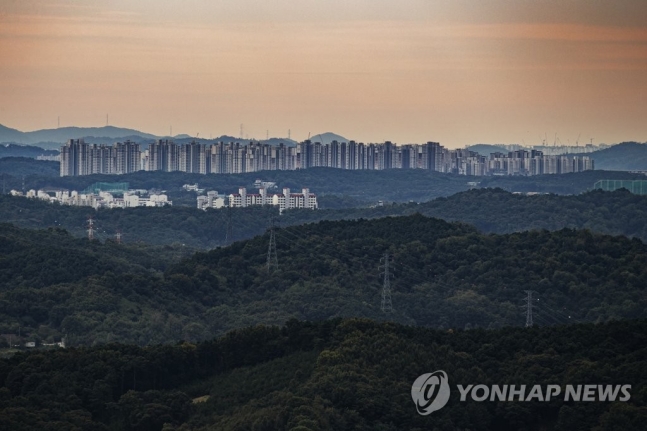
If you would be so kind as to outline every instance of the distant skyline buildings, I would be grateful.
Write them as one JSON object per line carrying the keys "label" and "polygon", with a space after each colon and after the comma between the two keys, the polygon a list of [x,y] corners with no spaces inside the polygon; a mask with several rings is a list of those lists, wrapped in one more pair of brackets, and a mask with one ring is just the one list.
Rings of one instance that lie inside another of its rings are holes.
{"label": "distant skyline buildings", "polygon": [[328,144],[307,140],[299,143],[296,147],[282,144],[272,145],[256,142],[239,142],[206,144],[193,142],[179,145],[170,140],[157,140],[142,151],[139,144],[128,141],[111,145],[86,144],[82,139],[72,139],[61,148],[60,176],[75,176],[95,174],[126,174],[141,170],[169,172],[177,171],[200,174],[233,174],[274,170],[290,170],[323,167],[352,170],[418,169],[462,175],[480,176],[489,175],[534,175],[578,172],[594,169],[594,161],[588,156],[556,155],[545,155],[542,151],[522,149],[508,152],[494,152],[487,156],[465,149],[450,150],[436,142],[400,145],[387,141],[382,144],[332,141]]}

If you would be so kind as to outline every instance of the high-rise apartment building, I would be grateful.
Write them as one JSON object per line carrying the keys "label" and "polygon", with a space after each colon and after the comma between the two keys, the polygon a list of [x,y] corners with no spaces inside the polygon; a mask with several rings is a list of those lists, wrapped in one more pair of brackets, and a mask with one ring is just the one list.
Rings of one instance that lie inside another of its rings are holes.
{"label": "high-rise apartment building", "polygon": [[117,143],[112,146],[89,144],[85,143],[82,139],[70,139],[67,144],[61,147],[60,176],[77,176],[95,174],[125,174],[134,172],[140,169],[141,154],[138,144],[127,141],[123,143]]}
{"label": "high-rise apartment building", "polygon": [[91,174],[91,160],[89,160],[89,145],[84,142],[83,139],[70,139],[67,144],[61,147],[60,176],[75,176]]}

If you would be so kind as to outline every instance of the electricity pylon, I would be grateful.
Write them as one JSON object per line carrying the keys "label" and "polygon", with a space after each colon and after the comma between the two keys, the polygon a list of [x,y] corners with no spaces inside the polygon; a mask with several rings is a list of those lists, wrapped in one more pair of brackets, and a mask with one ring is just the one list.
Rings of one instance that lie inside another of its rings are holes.
{"label": "electricity pylon", "polygon": [[267,256],[267,269],[268,273],[278,269],[278,261],[276,245],[275,232],[275,221],[274,217],[272,217],[269,224],[269,231],[270,235]]}
{"label": "electricity pylon", "polygon": [[390,278],[392,275],[390,271],[390,264],[391,258],[388,251],[386,251],[384,256],[381,260],[381,264],[379,268],[383,270],[383,286],[382,293],[381,308],[382,312],[387,313],[391,313],[393,310],[392,306]]}
{"label": "electricity pylon", "polygon": [[94,236],[94,230],[95,232],[94,226],[94,222],[92,217],[90,216],[87,221],[87,228],[88,238],[89,240],[93,240]]}
{"label": "electricity pylon", "polygon": [[529,327],[533,326],[533,308],[535,307],[533,303],[532,302],[532,296],[534,292],[535,291],[529,290],[525,290],[526,294],[527,294],[525,307],[526,309],[526,322],[525,327]]}

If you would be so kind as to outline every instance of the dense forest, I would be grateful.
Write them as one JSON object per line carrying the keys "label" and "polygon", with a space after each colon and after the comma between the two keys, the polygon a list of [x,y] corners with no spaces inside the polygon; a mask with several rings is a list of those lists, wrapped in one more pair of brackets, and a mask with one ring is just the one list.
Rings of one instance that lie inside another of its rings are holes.
{"label": "dense forest", "polygon": [[[532,290],[536,324],[549,325],[573,322],[603,322],[614,319],[647,317],[647,298],[643,292],[647,281],[647,247],[637,239],[599,235],[583,230],[537,231],[503,235],[479,234],[473,227],[417,215],[353,221],[327,221],[275,230],[278,268],[267,267],[269,233],[171,263],[187,251],[185,247],[160,247],[159,256],[147,249],[136,255],[137,247],[74,238],[57,229],[34,232],[7,225],[0,226],[2,280],[0,290],[0,333],[22,334],[37,342],[57,340],[67,334],[70,345],[89,345],[117,340],[142,345],[183,339],[195,342],[254,324],[282,324],[292,318],[315,321],[338,317],[363,317],[438,328],[494,328],[525,323],[524,310],[520,308],[528,290]],[[387,250],[391,258],[393,313],[381,311],[381,292],[384,279],[377,266]]]}
{"label": "dense forest", "polygon": [[181,207],[116,209],[95,211],[89,208],[54,205],[36,200],[0,195],[0,220],[29,228],[62,227],[77,236],[84,236],[87,217],[92,214],[98,230],[97,235],[102,240],[113,238],[117,231],[121,231],[125,242],[143,242],[159,245],[176,244],[205,249],[224,245],[227,241],[227,226],[231,224],[231,240],[247,239],[265,232],[271,218],[275,217],[281,226],[291,226],[324,220],[347,220],[406,215],[417,213],[450,221],[461,221],[474,225],[484,233],[508,233],[529,230],[575,228],[584,228],[601,233],[634,237],[647,241],[647,196],[634,195],[626,191],[606,192],[597,190],[577,195],[539,195],[529,196],[514,194],[498,189],[475,189],[420,204],[393,204],[370,208],[321,209],[316,211],[306,210],[289,210],[280,215],[275,207],[253,207],[202,211],[195,208]]}
{"label": "dense forest", "polygon": [[11,188],[21,190],[23,177],[25,177],[25,185],[31,186],[33,181],[37,178],[54,178],[60,175],[60,166],[59,162],[51,161],[39,161],[32,158],[22,157],[2,157],[0,160],[0,174],[2,174],[4,185],[8,192]]}
{"label": "dense forest", "polygon": [[[116,344],[80,349],[75,348],[20,353],[0,361],[0,422],[5,429],[30,431],[34,429],[57,430],[255,430],[360,430],[370,431],[423,430],[570,431],[643,430],[647,419],[647,321],[641,320],[555,327],[505,328],[494,330],[443,331],[352,319],[313,323],[290,321],[282,328],[258,326],[232,332],[221,338],[195,344],[187,342],[143,348]],[[629,401],[572,402],[554,396],[549,402],[527,401],[460,401],[457,384],[561,385],[602,384],[631,385]],[[441,369],[448,374],[451,391],[449,402],[444,408],[428,416],[419,416],[411,398],[411,385],[419,375]]]}
{"label": "dense forest", "polygon": [[530,196],[510,193],[500,189],[474,189],[447,197],[419,204],[399,204],[386,206],[381,208],[310,212],[286,213],[285,220],[290,222],[297,217],[303,218],[301,223],[309,221],[382,217],[388,215],[404,215],[417,213],[450,221],[460,221],[475,225],[481,232],[504,233],[543,229],[556,230],[567,228],[588,229],[596,232],[614,235],[623,235],[647,241],[647,196],[636,195],[624,190],[609,192],[596,190],[578,195],[567,195],[545,194]]}

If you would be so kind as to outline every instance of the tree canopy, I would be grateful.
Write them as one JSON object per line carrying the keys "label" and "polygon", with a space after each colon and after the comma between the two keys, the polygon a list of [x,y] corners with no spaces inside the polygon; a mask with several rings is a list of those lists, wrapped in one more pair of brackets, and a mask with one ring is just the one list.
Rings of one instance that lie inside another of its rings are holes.
{"label": "tree canopy", "polygon": [[[478,430],[517,431],[642,430],[647,419],[646,394],[647,320],[539,328],[505,328],[494,330],[442,331],[354,319],[314,323],[291,321],[282,327],[257,326],[231,332],[218,340],[142,347],[113,344],[90,348],[21,353],[0,361],[0,421],[6,429],[19,430],[45,429],[104,430],[376,430]],[[549,401],[461,401],[455,385],[561,385],[605,384],[630,386],[631,399],[624,401],[572,402],[556,396]],[[446,371],[452,389],[448,405],[429,416],[418,415],[411,398],[411,385],[419,375],[437,370]]]}

